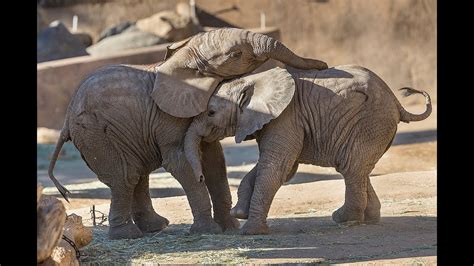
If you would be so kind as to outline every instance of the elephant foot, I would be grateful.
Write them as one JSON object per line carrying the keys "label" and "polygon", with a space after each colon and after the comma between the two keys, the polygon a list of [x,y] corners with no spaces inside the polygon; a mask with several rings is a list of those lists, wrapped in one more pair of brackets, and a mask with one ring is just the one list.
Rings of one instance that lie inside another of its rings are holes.
{"label": "elephant foot", "polygon": [[161,216],[154,212],[150,212],[152,213],[140,214],[135,214],[133,217],[135,223],[142,232],[147,233],[151,233],[160,231],[167,227],[169,224],[169,220],[164,217]]}
{"label": "elephant foot", "polygon": [[240,222],[235,218],[227,214],[226,216],[222,217],[215,216],[214,219],[215,222],[220,225],[220,226],[224,232],[226,231],[230,231],[239,229],[240,227]]}
{"label": "elephant foot", "polygon": [[366,208],[365,212],[364,213],[364,223],[372,224],[377,223],[380,221],[381,214],[380,213],[380,208]]}
{"label": "elephant foot", "polygon": [[248,219],[248,208],[244,208],[238,204],[230,210],[230,215],[236,218],[241,219]]}
{"label": "elephant foot", "polygon": [[250,220],[248,220],[241,229],[240,232],[240,234],[245,235],[264,235],[269,234],[269,228],[266,222],[261,222],[257,223]]}
{"label": "elephant foot", "polygon": [[332,213],[332,219],[337,223],[356,222],[360,222],[364,221],[364,212],[361,210],[351,210],[349,209],[344,205]]}
{"label": "elephant foot", "polygon": [[122,225],[109,227],[108,235],[109,239],[113,240],[122,239],[131,239],[140,238],[144,236],[143,234],[138,227],[134,223],[130,221]]}
{"label": "elephant foot", "polygon": [[217,223],[211,218],[210,217],[207,219],[202,219],[195,221],[191,227],[190,232],[192,234],[218,234],[223,232],[221,226]]}

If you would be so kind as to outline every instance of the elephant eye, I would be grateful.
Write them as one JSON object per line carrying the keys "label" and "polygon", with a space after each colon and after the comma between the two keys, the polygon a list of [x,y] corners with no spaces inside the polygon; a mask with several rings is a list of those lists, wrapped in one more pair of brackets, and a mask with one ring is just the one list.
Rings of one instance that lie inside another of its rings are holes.
{"label": "elephant eye", "polygon": [[209,110],[208,113],[209,118],[210,117],[214,116],[215,112],[214,110]]}
{"label": "elephant eye", "polygon": [[242,51],[234,51],[230,53],[229,56],[229,57],[233,58],[235,57],[239,57],[242,53]]}

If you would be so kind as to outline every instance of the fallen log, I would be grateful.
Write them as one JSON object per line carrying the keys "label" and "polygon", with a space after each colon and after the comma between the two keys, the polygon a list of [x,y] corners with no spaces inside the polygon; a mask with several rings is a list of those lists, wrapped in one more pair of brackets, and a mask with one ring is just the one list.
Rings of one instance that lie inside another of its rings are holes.
{"label": "fallen log", "polygon": [[[66,220],[66,214],[64,205],[56,197],[45,195],[40,195],[37,206],[37,262],[40,263],[45,261],[52,253],[54,248],[56,247],[63,232],[63,228]],[[39,185],[36,190],[41,192],[42,188]]]}
{"label": "fallen log", "polygon": [[91,242],[92,238],[92,232],[91,228],[85,227],[82,222],[82,217],[75,214],[72,214],[67,217],[64,227],[63,236],[59,242],[57,247],[55,247],[50,258],[49,258],[41,265],[71,265],[78,266],[79,262],[78,258],[80,253],[79,254],[79,249],[85,246]]}

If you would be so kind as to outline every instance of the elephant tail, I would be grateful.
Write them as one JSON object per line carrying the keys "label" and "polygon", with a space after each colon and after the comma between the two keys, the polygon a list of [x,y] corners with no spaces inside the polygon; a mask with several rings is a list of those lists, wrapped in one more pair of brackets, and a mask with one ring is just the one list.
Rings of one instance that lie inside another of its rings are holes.
{"label": "elephant tail", "polygon": [[58,190],[67,202],[69,202],[68,196],[66,195],[71,194],[69,190],[68,190],[62,185],[58,181],[53,174],[53,171],[60,152],[64,143],[70,140],[69,131],[68,127],[65,125],[61,131],[56,147],[51,159],[48,171],[48,174],[50,178],[55,185]]}
{"label": "elephant tail", "polygon": [[423,113],[419,114],[414,114],[409,112],[405,110],[401,104],[400,104],[397,100],[400,114],[400,121],[408,123],[411,121],[420,121],[425,119],[431,114],[432,110],[431,98],[427,92],[407,87],[403,87],[405,88],[398,89],[403,92],[403,96],[405,97],[409,96],[413,94],[421,94],[425,97],[425,101],[426,109]]}

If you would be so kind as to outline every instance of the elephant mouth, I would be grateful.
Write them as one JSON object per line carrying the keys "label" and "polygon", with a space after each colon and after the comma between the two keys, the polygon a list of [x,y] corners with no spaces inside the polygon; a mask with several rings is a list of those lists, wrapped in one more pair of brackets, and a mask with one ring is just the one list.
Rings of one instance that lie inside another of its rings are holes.
{"label": "elephant mouth", "polygon": [[213,127],[209,135],[203,137],[202,140],[206,142],[212,142],[219,141],[223,139],[228,136],[225,133],[225,128]]}

